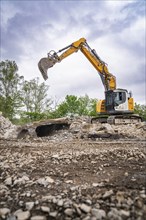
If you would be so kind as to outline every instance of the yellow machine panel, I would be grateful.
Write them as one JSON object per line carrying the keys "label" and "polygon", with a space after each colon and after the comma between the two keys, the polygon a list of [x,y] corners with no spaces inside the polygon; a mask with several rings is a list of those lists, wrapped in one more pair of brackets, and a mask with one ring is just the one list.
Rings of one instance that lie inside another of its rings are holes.
{"label": "yellow machine panel", "polygon": [[133,111],[134,111],[134,99],[132,97],[128,99],[128,110]]}
{"label": "yellow machine panel", "polygon": [[105,100],[99,100],[96,105],[96,112],[99,113],[106,113],[105,104]]}

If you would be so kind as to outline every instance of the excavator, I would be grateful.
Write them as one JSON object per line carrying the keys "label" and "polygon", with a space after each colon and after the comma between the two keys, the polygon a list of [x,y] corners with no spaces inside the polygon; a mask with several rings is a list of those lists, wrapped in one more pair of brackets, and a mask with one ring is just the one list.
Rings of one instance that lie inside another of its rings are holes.
{"label": "excavator", "polygon": [[116,85],[116,78],[113,74],[109,72],[107,65],[98,55],[95,50],[96,49],[91,49],[87,42],[86,38],[82,38],[65,47],[57,52],[56,53],[53,49],[49,52],[47,57],[41,58],[38,64],[38,67],[45,81],[46,79],[47,81],[48,77],[47,72],[49,68],[53,67],[56,63],[60,63],[61,61],[69,56],[74,53],[79,51],[80,50],[83,54],[89,61],[97,71],[100,77],[104,87],[105,93],[105,99],[103,100],[99,100],[97,103],[96,107],[96,111],[98,115],[97,117],[93,118],[92,122],[97,119],[101,122],[106,122],[112,124],[117,124],[136,123],[142,121],[141,117],[137,115],[134,114],[134,100],[132,96],[132,93],[127,91],[126,89],[117,88]]}

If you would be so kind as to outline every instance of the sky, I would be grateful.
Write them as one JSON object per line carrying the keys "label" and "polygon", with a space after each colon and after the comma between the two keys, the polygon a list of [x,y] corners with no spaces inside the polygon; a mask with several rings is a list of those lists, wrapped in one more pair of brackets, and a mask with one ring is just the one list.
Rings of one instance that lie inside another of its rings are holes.
{"label": "sky", "polygon": [[[40,83],[44,82],[41,74],[38,68],[38,62],[43,57],[47,57],[48,52],[51,50],[57,51],[84,37],[91,48],[95,49],[100,58],[107,63],[109,72],[116,76],[117,84],[117,88],[122,88],[132,92],[135,102],[141,104],[146,104],[146,83],[145,70],[146,58],[145,54],[146,46],[146,21],[146,4],[145,0],[107,0],[105,1],[93,0],[12,0],[0,0],[0,12],[1,16],[0,27],[0,57],[1,61],[10,60],[15,61],[19,69],[18,73],[24,76],[25,80],[30,80],[39,76]],[[48,96],[56,102],[63,101],[66,95],[71,95],[82,96],[87,95],[91,98],[104,99],[104,88],[98,73],[82,53],[78,51],[65,59],[48,70],[48,79],[45,83],[49,85]]]}

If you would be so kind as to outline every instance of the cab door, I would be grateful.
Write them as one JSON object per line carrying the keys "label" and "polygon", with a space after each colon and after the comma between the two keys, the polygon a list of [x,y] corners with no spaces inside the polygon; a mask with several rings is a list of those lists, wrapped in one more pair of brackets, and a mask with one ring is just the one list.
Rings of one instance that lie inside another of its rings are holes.
{"label": "cab door", "polygon": [[120,111],[128,111],[128,106],[127,97],[127,93],[124,91],[117,91],[113,93],[115,94],[115,96],[114,100],[114,104],[115,108],[114,106],[115,111],[119,112]]}
{"label": "cab door", "polygon": [[106,108],[107,113],[112,114],[123,113],[124,111],[128,111],[128,103],[127,92],[124,90],[120,90],[116,89],[118,90],[110,90],[105,92]]}

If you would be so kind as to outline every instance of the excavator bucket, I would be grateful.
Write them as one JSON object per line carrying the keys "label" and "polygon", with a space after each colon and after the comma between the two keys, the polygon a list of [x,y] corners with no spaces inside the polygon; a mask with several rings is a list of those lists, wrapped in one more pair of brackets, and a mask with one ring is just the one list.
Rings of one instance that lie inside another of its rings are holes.
{"label": "excavator bucket", "polygon": [[48,78],[47,72],[49,68],[50,68],[54,65],[54,61],[48,58],[43,58],[39,61],[38,66],[38,67],[44,79],[45,80],[49,79]]}

